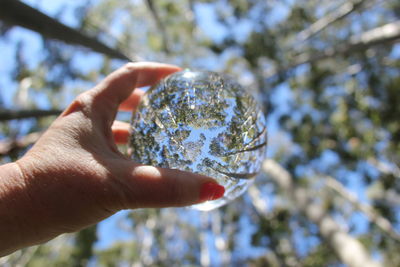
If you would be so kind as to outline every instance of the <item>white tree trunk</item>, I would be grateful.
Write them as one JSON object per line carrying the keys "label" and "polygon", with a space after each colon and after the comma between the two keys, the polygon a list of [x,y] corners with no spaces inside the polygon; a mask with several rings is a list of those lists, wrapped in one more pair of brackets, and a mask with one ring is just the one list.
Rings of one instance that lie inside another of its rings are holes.
{"label": "white tree trunk", "polygon": [[348,266],[353,267],[374,267],[381,266],[381,264],[373,260],[367,251],[361,243],[346,232],[340,226],[324,209],[320,204],[313,202],[312,194],[307,190],[297,186],[293,183],[291,175],[282,167],[276,162],[272,160],[266,160],[263,164],[263,170],[279,187],[283,191],[290,197],[299,210],[301,212],[312,222],[318,226],[320,234],[324,241],[328,243],[341,261]]}
{"label": "white tree trunk", "polygon": [[376,212],[374,208],[367,204],[364,204],[359,201],[356,196],[347,190],[342,184],[332,177],[327,176],[323,178],[326,184],[329,188],[337,193],[353,205],[353,207],[362,212],[367,216],[370,221],[376,225],[385,233],[391,238],[395,240],[400,242],[400,234],[396,232],[396,231],[392,225],[387,219],[383,217],[377,212]]}
{"label": "white tree trunk", "polygon": [[320,52],[307,53],[303,53],[297,56],[293,59],[291,64],[278,69],[266,70],[264,73],[265,78],[269,78],[277,74],[304,64],[313,63],[325,59],[350,54],[357,51],[363,51],[375,45],[392,43],[400,41],[400,20],[391,23],[387,24],[368,31],[356,36],[350,38],[349,42],[333,47],[328,48]]}
{"label": "white tree trunk", "polygon": [[326,49],[319,53],[315,53],[311,54],[307,53],[300,54],[294,61],[292,67],[307,63],[312,63],[324,59],[343,55],[344,54],[349,54],[355,51],[362,51],[372,46],[385,43],[389,43],[400,39],[400,20],[395,22],[391,23],[385,25],[368,31],[356,36],[351,37],[349,42],[345,44],[335,47]]}

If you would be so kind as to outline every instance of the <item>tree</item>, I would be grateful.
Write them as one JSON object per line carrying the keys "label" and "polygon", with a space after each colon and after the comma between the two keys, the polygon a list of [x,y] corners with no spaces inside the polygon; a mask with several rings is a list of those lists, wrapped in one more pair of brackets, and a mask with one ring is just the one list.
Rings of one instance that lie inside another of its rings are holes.
{"label": "tree", "polygon": [[[342,263],[351,266],[399,266],[400,260],[398,253],[400,225],[400,157],[400,95],[399,32],[400,6],[398,1],[340,1],[334,9],[325,0],[305,1],[205,1],[201,0],[175,1],[170,0],[134,2],[103,0],[80,5],[67,3],[52,13],[39,4],[26,14],[37,14],[36,9],[65,25],[66,18],[62,15],[74,9],[75,14],[73,32],[86,36],[89,40],[106,43],[110,49],[150,60],[172,62],[185,67],[227,72],[255,94],[267,112],[268,155],[271,159],[263,163],[263,171],[255,181],[248,194],[217,210],[207,213],[183,209],[145,210],[131,211],[122,222],[131,238],[100,249],[95,247],[96,228],[18,252],[0,260],[0,264],[36,266],[46,261],[53,265],[69,263],[83,264],[87,260],[103,266],[143,265],[148,266],[192,265],[253,266],[338,266]],[[80,50],[75,41],[70,45],[47,39],[48,35],[23,32],[9,24],[0,10],[1,30],[1,44],[12,49],[14,57],[6,56],[8,81],[0,84],[16,97],[13,103],[5,92],[0,95],[2,128],[0,148],[3,163],[20,157],[52,120],[51,116],[62,110],[68,100],[85,88],[89,87],[121,63],[103,51],[104,57],[86,50]],[[216,137],[213,153],[229,153],[235,144],[221,144]],[[26,37],[33,36],[40,52],[34,56]],[[129,120],[129,115],[119,114],[120,119]],[[176,132],[176,136],[184,138],[186,132]],[[60,31],[60,40],[68,34]]]}

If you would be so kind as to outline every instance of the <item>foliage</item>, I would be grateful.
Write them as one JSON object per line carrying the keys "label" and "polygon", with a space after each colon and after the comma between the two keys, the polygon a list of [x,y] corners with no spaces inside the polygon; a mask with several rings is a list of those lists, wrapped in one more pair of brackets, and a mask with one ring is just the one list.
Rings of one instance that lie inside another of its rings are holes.
{"label": "foliage", "polygon": [[[290,173],[294,187],[304,189],[322,213],[329,216],[370,254],[385,266],[400,266],[398,252],[399,240],[395,240],[340,194],[331,192],[323,177],[333,177],[358,197],[358,201],[369,206],[375,215],[384,217],[398,234],[400,230],[400,93],[399,36],[391,41],[370,40],[355,48],[348,45],[374,29],[398,21],[400,17],[398,1],[368,1],[302,42],[298,34],[329,15],[348,1],[265,1],[247,0],[127,1],[103,0],[74,5],[66,1],[55,10],[45,10],[68,25],[67,11],[74,13],[73,24],[83,32],[117,48],[131,57],[173,63],[186,67],[225,72],[233,76],[259,99],[264,109],[268,111],[269,157],[276,159]],[[34,250],[26,250],[30,266],[72,264],[83,265],[83,259],[101,266],[124,266],[130,264],[149,266],[190,266],[194,265],[231,266],[339,266],[343,261],[336,252],[341,248],[329,247],[319,228],[281,186],[268,175],[261,175],[254,183],[260,193],[257,198],[247,195],[215,211],[204,213],[183,209],[145,210],[132,211],[124,220],[132,237],[129,241],[116,242],[108,248],[94,249],[95,235],[94,228],[78,233],[73,242],[64,242],[61,249],[54,249],[55,240]],[[61,109],[79,92],[92,86],[122,62],[70,45],[42,39],[39,35],[3,25],[0,43],[11,51],[13,56],[4,59],[7,78],[0,80],[1,93],[0,104],[2,108]],[[51,121],[51,117],[6,122],[1,124],[0,138],[22,138],[29,133],[44,130]],[[22,155],[26,149],[20,149],[2,158],[2,162],[13,160]],[[21,251],[7,258],[9,264],[27,259]],[[119,118],[129,120],[129,114],[120,114]]]}

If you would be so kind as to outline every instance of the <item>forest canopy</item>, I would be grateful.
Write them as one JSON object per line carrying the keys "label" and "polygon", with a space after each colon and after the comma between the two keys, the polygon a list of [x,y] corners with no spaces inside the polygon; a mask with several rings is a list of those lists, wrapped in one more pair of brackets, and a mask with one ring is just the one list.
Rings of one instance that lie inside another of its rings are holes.
{"label": "forest canopy", "polygon": [[[267,117],[268,157],[262,164],[262,171],[246,194],[227,205],[208,213],[187,209],[149,209],[126,211],[78,233],[64,235],[43,245],[27,248],[0,259],[1,266],[84,266],[88,265],[107,266],[400,266],[400,61],[400,2],[395,0],[304,1],[219,0],[215,1],[197,0],[150,0],[20,1],[3,0],[0,6],[0,47],[2,54],[0,84],[0,162],[5,163],[19,159],[35,142],[55,118],[79,93],[89,89],[114,70],[129,61],[155,61],[175,64],[185,68],[215,71],[229,74],[258,99]],[[129,121],[131,113],[120,113],[118,119]]]}

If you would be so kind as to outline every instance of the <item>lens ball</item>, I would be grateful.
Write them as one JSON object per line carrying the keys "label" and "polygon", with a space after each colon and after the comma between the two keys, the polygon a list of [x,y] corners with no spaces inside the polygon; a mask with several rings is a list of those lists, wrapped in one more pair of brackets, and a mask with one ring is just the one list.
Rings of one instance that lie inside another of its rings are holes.
{"label": "lens ball", "polygon": [[266,154],[267,134],[265,117],[256,100],[235,81],[230,77],[215,72],[195,71],[181,71],[173,74],[165,78],[146,92],[132,117],[129,149],[130,157],[135,161],[143,164],[182,170],[206,175],[212,177],[227,190],[221,199],[198,204],[191,207],[201,210],[210,210],[221,206],[236,198],[244,192],[260,170],[262,162]]}

